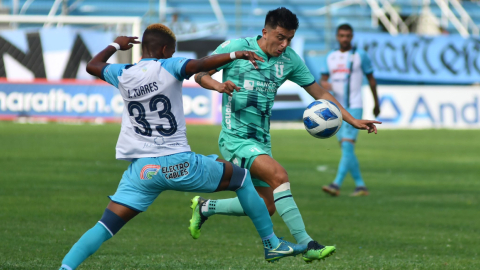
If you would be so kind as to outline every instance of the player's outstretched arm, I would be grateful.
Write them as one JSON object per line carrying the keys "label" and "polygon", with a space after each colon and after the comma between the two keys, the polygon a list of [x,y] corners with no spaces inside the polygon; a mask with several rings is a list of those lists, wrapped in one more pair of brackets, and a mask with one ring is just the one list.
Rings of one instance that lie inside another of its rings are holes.
{"label": "player's outstretched arm", "polygon": [[[108,65],[107,60],[118,50],[114,46],[108,45],[107,47],[92,58],[88,63],[86,69],[88,73],[94,76],[101,78],[102,76],[102,71],[105,66]],[[137,40],[139,38],[137,37],[118,36],[113,42],[116,43],[120,46],[120,50],[128,50],[133,47],[133,44],[140,44],[141,42]]]}
{"label": "player's outstretched arm", "polygon": [[198,60],[194,59],[190,60],[187,64],[185,70],[186,74],[195,74],[201,72],[208,72],[231,62],[236,59],[242,59],[250,61],[255,68],[258,69],[257,61],[265,62],[262,58],[255,53],[250,51],[237,51],[230,53],[218,54],[204,57]]}
{"label": "player's outstretched arm", "polygon": [[331,101],[335,103],[340,109],[342,113],[343,120],[350,124],[357,129],[368,130],[368,133],[374,132],[376,135],[377,131],[375,124],[381,124],[381,122],[373,120],[362,120],[356,119],[347,111],[341,105],[329,92],[321,87],[316,83],[314,83],[304,88],[310,95],[316,99],[326,99]]}

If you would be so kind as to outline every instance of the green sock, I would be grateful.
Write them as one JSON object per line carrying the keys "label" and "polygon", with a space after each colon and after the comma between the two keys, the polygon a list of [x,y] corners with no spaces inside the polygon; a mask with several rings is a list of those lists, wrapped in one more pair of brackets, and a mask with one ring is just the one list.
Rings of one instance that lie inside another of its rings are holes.
{"label": "green sock", "polygon": [[274,197],[276,209],[277,211],[284,221],[292,234],[296,240],[298,244],[306,244],[313,240],[306,232],[304,223],[298,208],[292,196],[290,189],[288,189],[283,191],[277,192],[274,191]]}
{"label": "green sock", "polygon": [[211,216],[215,214],[234,216],[246,216],[246,215],[240,203],[239,199],[236,196],[235,198],[216,200],[209,200],[205,206],[209,205],[207,210],[207,207],[202,207],[202,214],[207,217]]}

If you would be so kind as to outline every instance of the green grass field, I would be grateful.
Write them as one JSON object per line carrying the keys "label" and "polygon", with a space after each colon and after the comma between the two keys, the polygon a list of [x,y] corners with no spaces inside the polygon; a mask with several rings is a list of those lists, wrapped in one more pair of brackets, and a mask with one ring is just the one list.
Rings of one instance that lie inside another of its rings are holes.
{"label": "green grass field", "polygon": [[[134,219],[78,269],[375,269],[480,269],[480,177],[480,130],[440,130],[382,131],[377,135],[360,134],[357,150],[364,178],[371,191],[371,197],[351,198],[347,196],[354,188],[352,179],[347,178],[339,198],[326,197],[320,187],[333,181],[340,154],[336,139],[322,140],[315,139],[302,130],[291,131],[277,130],[272,132],[273,155],[288,170],[294,196],[303,216],[309,234],[323,244],[336,245],[337,253],[324,261],[306,265],[300,257],[284,259],[274,264],[264,263],[261,242],[250,220],[245,217],[214,216],[206,222],[199,240],[192,240],[187,229],[190,216],[189,201],[194,193],[164,192],[148,210]],[[113,194],[128,163],[115,160],[115,147],[120,125],[25,125],[0,122],[0,269],[58,269],[64,256],[81,235],[98,221],[109,201],[106,196]],[[190,144],[195,152],[205,154],[218,153],[217,140],[220,127],[204,126],[188,126]],[[273,221],[276,234],[294,240],[279,215],[275,214]],[[233,191],[208,195],[213,198],[234,197]]]}

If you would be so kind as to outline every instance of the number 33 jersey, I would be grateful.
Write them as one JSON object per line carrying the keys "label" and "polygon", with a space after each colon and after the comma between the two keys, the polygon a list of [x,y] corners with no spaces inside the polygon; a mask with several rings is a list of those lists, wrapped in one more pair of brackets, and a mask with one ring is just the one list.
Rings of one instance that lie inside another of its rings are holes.
{"label": "number 33 jersey", "polygon": [[116,158],[130,161],[136,158],[165,156],[183,152],[191,151],[186,135],[186,124],[183,110],[182,89],[182,82],[189,77],[185,72],[186,63],[190,60],[183,58],[171,58],[167,59],[143,59],[136,65],[122,64],[109,64],[102,71],[102,79],[119,89],[124,101],[121,129],[116,148]]}

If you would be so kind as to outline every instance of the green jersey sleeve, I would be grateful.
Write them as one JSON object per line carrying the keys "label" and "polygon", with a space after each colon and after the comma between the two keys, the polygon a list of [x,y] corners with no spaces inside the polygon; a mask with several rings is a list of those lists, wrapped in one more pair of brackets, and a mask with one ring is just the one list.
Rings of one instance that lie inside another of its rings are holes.
{"label": "green jersey sleeve", "polygon": [[[228,53],[236,51],[240,51],[243,50],[244,45],[248,44],[247,43],[245,39],[235,39],[233,40],[228,40],[223,43],[217,47],[215,51],[211,54],[219,54]],[[235,60],[227,64],[216,69],[218,71],[229,68],[233,66],[237,60]]]}
{"label": "green jersey sleeve", "polygon": [[296,53],[293,53],[292,62],[294,66],[293,71],[291,72],[287,78],[302,87],[306,87],[316,82],[313,76],[304,62]]}

